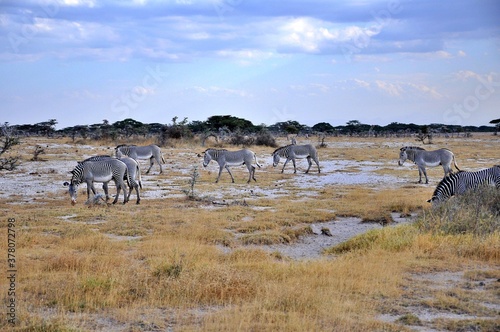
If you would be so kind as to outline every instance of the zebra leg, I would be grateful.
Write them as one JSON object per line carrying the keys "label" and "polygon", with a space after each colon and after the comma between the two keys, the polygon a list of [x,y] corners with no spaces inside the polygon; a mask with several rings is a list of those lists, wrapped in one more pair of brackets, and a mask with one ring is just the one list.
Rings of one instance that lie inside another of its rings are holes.
{"label": "zebra leg", "polygon": [[118,200],[121,188],[121,187],[117,181],[115,179],[115,185],[117,189],[117,192],[115,198],[112,203],[112,204],[116,204]]}
{"label": "zebra leg", "polygon": [[419,181],[416,183],[422,183],[422,172],[420,167],[418,168],[419,172]]}
{"label": "zebra leg", "polygon": [[[230,170],[228,165],[225,165],[226,170],[227,170],[231,177],[232,181],[232,183],[236,182],[234,180],[234,178]],[[219,175],[220,177],[220,172]]]}
{"label": "zebra leg", "polygon": [[[135,189],[137,197],[136,204],[140,204],[140,198],[139,187],[136,183]],[[130,194],[132,190],[130,190],[129,195],[130,198]]]}
{"label": "zebra leg", "polygon": [[284,170],[286,165],[289,161],[290,159],[287,158],[284,163],[281,173],[284,173]]}
{"label": "zebra leg", "polygon": [[296,174],[296,163],[295,158],[292,158],[292,162],[294,167],[294,174]]}
{"label": "zebra leg", "polygon": [[307,158],[308,164],[308,168],[305,173],[307,174],[309,171],[312,165],[311,157],[309,155]]}
{"label": "zebra leg", "polygon": [[103,190],[105,194],[106,199],[106,203],[109,199],[108,183],[109,182],[104,182],[103,185]]}
{"label": "zebra leg", "polygon": [[[147,171],[146,174],[149,174],[150,171],[153,166],[154,162],[154,157],[151,157],[150,160],[150,166]],[[161,166],[160,164],[160,168],[161,170]]]}
{"label": "zebra leg", "polygon": [[247,182],[248,184],[249,182],[250,184],[252,177],[255,182],[256,182],[255,175],[254,177],[255,173],[255,169],[257,169],[252,165],[251,164],[248,168],[249,174],[249,178]]}
{"label": "zebra leg", "polygon": [[315,158],[314,159],[314,160],[318,168],[318,173],[321,173],[319,163],[319,161],[317,157]]}
{"label": "zebra leg", "polygon": [[130,186],[129,185],[129,190],[127,198],[127,202],[130,201],[130,197],[132,193],[132,192],[135,188],[136,193],[137,201],[136,199],[136,204],[140,204],[140,201],[139,188],[138,184],[134,182],[134,184]]}
{"label": "zebra leg", "polygon": [[425,168],[422,168],[423,173],[425,177],[426,181],[425,183],[428,184],[428,179]]}
{"label": "zebra leg", "polygon": [[162,174],[163,173],[161,160],[160,156],[156,155],[155,154],[154,158],[158,164],[160,169],[160,174]]}
{"label": "zebra leg", "polygon": [[94,195],[96,194],[95,186],[94,188],[93,181],[89,180],[86,181],[87,185],[87,200],[91,199],[90,198],[90,192],[91,190]]}

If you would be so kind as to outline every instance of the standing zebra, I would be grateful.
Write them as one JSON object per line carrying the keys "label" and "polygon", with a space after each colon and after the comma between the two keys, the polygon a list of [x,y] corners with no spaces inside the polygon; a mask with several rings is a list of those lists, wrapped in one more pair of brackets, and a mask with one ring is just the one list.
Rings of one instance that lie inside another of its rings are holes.
{"label": "standing zebra", "polygon": [[497,165],[490,168],[474,172],[464,171],[458,171],[460,172],[450,174],[440,181],[435,190],[432,196],[432,198],[427,201],[435,205],[445,201],[452,196],[462,194],[468,190],[473,190],[484,184],[495,185],[497,189],[500,189],[500,166]]}
{"label": "standing zebra", "polygon": [[160,168],[160,174],[163,172],[162,167],[162,163],[166,163],[160,149],[157,145],[152,144],[147,146],[125,145],[119,145],[115,148],[115,152],[117,159],[124,155],[128,156],[136,160],[139,159],[150,159],[150,166],[146,172],[148,175],[153,165],[155,159],[158,164]]}
{"label": "standing zebra", "polygon": [[255,175],[255,168],[252,164],[254,159],[256,164],[260,169],[261,165],[260,166],[257,161],[256,154],[252,151],[248,149],[244,149],[236,151],[229,151],[225,149],[207,149],[204,153],[204,159],[203,166],[205,167],[209,164],[211,160],[215,160],[219,165],[219,172],[216,181],[217,184],[219,180],[224,167],[227,170],[231,177],[233,184],[234,182],[234,178],[229,168],[231,166],[246,165],[249,172],[249,178],[247,182],[249,184],[252,178],[256,182]]}
{"label": "standing zebra", "polygon": [[279,164],[280,158],[286,158],[281,173],[283,173],[286,165],[291,159],[294,167],[294,173],[296,173],[296,164],[295,159],[307,158],[308,164],[309,166],[305,173],[308,173],[312,165],[312,161],[313,159],[318,168],[318,173],[320,173],[320,169],[318,157],[315,147],[310,144],[302,145],[298,145],[293,144],[284,146],[277,149],[272,153],[273,159],[273,166],[275,167]]}
{"label": "standing zebra", "polygon": [[414,162],[418,166],[419,174],[419,179],[418,183],[422,183],[422,174],[424,174],[426,180],[426,184],[428,183],[428,179],[425,167],[433,167],[442,165],[444,172],[444,176],[453,173],[452,166],[452,161],[457,170],[460,170],[457,165],[454,154],[449,150],[444,148],[432,151],[428,151],[420,147],[407,146],[400,149],[399,160],[398,165],[402,166],[407,159]]}
{"label": "standing zebra", "polygon": [[128,201],[127,190],[126,186],[124,182],[124,177],[129,183],[129,179],[127,167],[125,163],[117,159],[110,159],[95,161],[78,162],[77,166],[71,171],[72,177],[69,183],[65,181],[64,185],[69,187],[69,192],[73,206],[76,202],[78,185],[84,182],[87,184],[87,198],[90,199],[90,190],[96,195],[96,191],[93,182],[99,182],[106,183],[113,179],[117,188],[117,193],[113,203],[114,204],[118,201],[120,190],[123,189],[124,193],[124,204]]}

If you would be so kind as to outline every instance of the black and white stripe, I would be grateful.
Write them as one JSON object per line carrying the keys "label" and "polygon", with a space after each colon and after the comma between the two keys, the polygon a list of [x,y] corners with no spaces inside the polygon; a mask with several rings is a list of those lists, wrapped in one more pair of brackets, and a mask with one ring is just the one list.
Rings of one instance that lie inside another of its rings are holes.
{"label": "black and white stripe", "polygon": [[497,165],[490,168],[474,172],[462,171],[448,175],[438,184],[433,194],[432,198],[427,201],[434,204],[438,204],[445,201],[453,196],[462,194],[469,190],[475,189],[484,184],[497,186],[495,187],[500,189],[500,166]]}

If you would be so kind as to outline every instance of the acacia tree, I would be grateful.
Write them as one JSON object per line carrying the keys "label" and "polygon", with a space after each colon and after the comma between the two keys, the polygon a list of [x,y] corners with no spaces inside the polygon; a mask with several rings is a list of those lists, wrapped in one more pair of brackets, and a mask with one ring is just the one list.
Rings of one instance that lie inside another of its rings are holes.
{"label": "acacia tree", "polygon": [[21,142],[18,137],[12,134],[12,131],[9,126],[7,121],[5,122],[1,129],[2,139],[0,143],[1,144],[0,149],[0,170],[6,169],[10,171],[15,169],[19,164],[19,157],[17,156],[2,157],[3,154],[10,150],[13,146],[17,145]]}
{"label": "acacia tree", "polygon": [[491,124],[495,124],[495,130],[494,135],[497,135],[499,130],[500,130],[500,119],[495,119],[490,121]]}

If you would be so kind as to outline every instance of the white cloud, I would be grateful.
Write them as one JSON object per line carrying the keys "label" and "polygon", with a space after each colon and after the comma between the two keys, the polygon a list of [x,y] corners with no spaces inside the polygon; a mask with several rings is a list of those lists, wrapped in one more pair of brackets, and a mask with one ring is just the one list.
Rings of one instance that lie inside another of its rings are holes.
{"label": "white cloud", "polygon": [[395,84],[378,80],[374,82],[378,88],[384,92],[392,96],[400,96],[403,92],[403,90],[399,84]]}
{"label": "white cloud", "polygon": [[248,97],[252,97],[252,94],[244,90],[226,88],[217,86],[201,87],[203,86],[193,86],[193,87],[189,89],[205,95],[213,97],[234,96],[242,97],[246,98]]}

